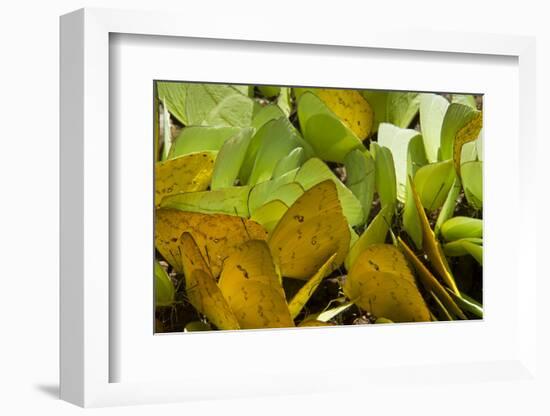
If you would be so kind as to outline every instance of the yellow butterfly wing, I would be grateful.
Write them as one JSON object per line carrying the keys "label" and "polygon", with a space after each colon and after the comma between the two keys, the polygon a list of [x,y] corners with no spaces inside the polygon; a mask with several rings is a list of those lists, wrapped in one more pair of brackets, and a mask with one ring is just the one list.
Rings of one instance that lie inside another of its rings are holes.
{"label": "yellow butterfly wing", "polygon": [[449,312],[462,319],[467,319],[467,318],[441,283],[435,278],[430,271],[424,264],[399,236],[398,241],[403,252],[417,272],[420,280],[427,291],[431,291],[443,304]]}
{"label": "yellow butterfly wing", "polygon": [[184,232],[180,239],[182,250],[181,260],[185,275],[186,291],[189,302],[201,313],[207,317],[217,328],[224,330],[240,329],[239,323],[219,288],[206,263],[195,241],[190,233]]}
{"label": "yellow butterfly wing", "polygon": [[348,298],[360,307],[378,317],[384,317],[396,322],[415,322],[430,321],[430,313],[420,292],[417,287],[412,273],[403,254],[394,245],[384,244],[374,244],[366,248],[359,256],[349,271],[343,287],[344,292]]}
{"label": "yellow butterfly wing", "polygon": [[218,284],[224,293],[230,294],[232,289],[232,283],[236,281],[240,282],[255,281],[271,286],[279,292],[281,296],[285,297],[280,278],[273,262],[269,248],[264,240],[249,240],[237,247],[233,253],[224,260],[222,271]]}
{"label": "yellow butterfly wing", "polygon": [[267,233],[261,225],[253,221],[236,216],[221,214],[209,214],[181,211],[174,209],[157,209],[156,214],[155,241],[156,248],[167,261],[179,272],[183,271],[181,263],[181,249],[179,239],[184,232],[189,232],[193,237],[214,278],[219,276],[224,259],[230,255],[242,243],[251,239],[262,240],[267,239]]}
{"label": "yellow butterfly wing", "polygon": [[457,132],[453,144],[453,157],[456,174],[460,176],[461,172],[461,154],[463,145],[469,142],[473,141],[477,139],[481,130],[483,123],[483,115],[481,111],[477,111],[469,122]]}
{"label": "yellow butterfly wing", "polygon": [[364,99],[360,93],[354,90],[330,89],[320,89],[315,91],[318,96],[360,139],[364,139],[368,137],[371,131],[373,122],[373,111],[368,102]]}
{"label": "yellow butterfly wing", "polygon": [[244,243],[225,259],[218,286],[234,314],[241,328],[249,329],[260,328],[293,327],[294,323],[290,315],[284,292],[267,244],[260,240],[251,240]]}
{"label": "yellow butterfly wing", "polygon": [[315,274],[333,253],[337,253],[329,272],[341,265],[348,251],[351,236],[347,222],[343,214],[335,185],[332,180],[326,180],[312,187],[297,199],[293,205],[289,207],[272,232],[268,241],[275,263],[279,266],[282,276],[301,279],[307,279]]}
{"label": "yellow butterfly wing", "polygon": [[259,223],[270,233],[284,214],[288,208],[288,206],[280,200],[276,199],[268,202],[263,205],[254,211],[251,217],[251,219]]}
{"label": "yellow butterfly wing", "polygon": [[293,297],[289,304],[289,309],[291,316],[293,319],[297,317],[310,298],[318,287],[322,280],[328,273],[327,273],[336,257],[336,253],[334,253],[323,265],[300,289]]}
{"label": "yellow butterfly wing", "polygon": [[203,191],[207,189],[211,181],[215,157],[213,153],[209,152],[201,152],[186,155],[157,163],[155,167],[155,206],[158,206],[164,197],[175,193]]}
{"label": "yellow butterfly wing", "polygon": [[409,175],[410,190],[411,189],[414,202],[418,213],[422,234],[422,243],[423,249],[433,267],[438,273],[452,291],[459,297],[461,297],[460,291],[459,291],[445,255],[438,240],[435,236],[434,232],[431,228],[422,203],[415,188],[414,183]]}

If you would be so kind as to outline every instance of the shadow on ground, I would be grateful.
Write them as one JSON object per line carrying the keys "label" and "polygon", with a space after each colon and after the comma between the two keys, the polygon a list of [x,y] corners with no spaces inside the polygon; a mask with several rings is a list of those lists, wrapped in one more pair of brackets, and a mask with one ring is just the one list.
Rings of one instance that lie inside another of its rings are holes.
{"label": "shadow on ground", "polygon": [[35,386],[36,390],[37,390],[43,393],[43,394],[55,399],[59,399],[59,385],[57,384],[40,384]]}

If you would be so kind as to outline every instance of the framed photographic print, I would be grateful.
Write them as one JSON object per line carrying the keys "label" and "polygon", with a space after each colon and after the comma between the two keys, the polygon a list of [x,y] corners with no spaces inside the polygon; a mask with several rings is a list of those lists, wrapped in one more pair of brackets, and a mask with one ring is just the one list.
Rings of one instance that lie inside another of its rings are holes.
{"label": "framed photographic print", "polygon": [[182,29],[177,15],[88,9],[61,17],[61,244],[61,397],[82,406],[95,406],[354,390],[359,380],[372,391],[383,391],[397,379],[402,390],[432,383],[535,382],[536,323],[524,318],[533,314],[537,271],[528,243],[511,246],[507,241],[532,242],[535,218],[525,214],[532,200],[529,180],[535,146],[520,145],[534,135],[532,113],[523,110],[534,98],[534,41],[529,38],[472,34],[397,33],[374,28],[361,38],[352,31],[328,39],[321,29],[312,30],[305,39],[292,29],[284,34],[254,27],[245,38],[221,23],[212,30],[190,20]]}

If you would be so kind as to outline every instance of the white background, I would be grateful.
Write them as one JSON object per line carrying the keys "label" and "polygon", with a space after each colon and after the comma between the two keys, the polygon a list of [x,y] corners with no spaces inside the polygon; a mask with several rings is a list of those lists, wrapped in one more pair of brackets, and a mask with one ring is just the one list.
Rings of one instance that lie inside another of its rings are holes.
{"label": "white background", "polygon": [[[2,289],[0,296],[2,339],[0,346],[0,413],[8,415],[29,414],[77,414],[83,410],[57,400],[58,350],[58,15],[85,6],[179,10],[187,13],[191,19],[203,19],[206,25],[211,12],[236,20],[235,32],[246,32],[245,21],[277,26],[284,30],[286,25],[326,25],[328,31],[337,30],[340,25],[364,25],[385,19],[411,27],[430,26],[435,29],[537,35],[538,127],[540,135],[550,111],[548,102],[550,65],[550,30],[547,23],[549,13],[544,10],[544,2],[523,0],[508,8],[503,1],[463,1],[445,5],[440,1],[399,1],[370,3],[357,1],[315,2],[314,8],[304,1],[250,2],[232,0],[223,2],[196,1],[71,1],[53,0],[48,2],[22,1],[3,4],[0,19],[1,88],[0,111],[2,149],[0,163],[0,176],[2,196],[0,217]],[[391,386],[381,396],[335,394],[327,396],[291,397],[125,408],[92,410],[100,414],[149,414],[153,412],[207,414],[341,414],[349,412],[364,414],[393,414],[404,408],[410,410],[406,399],[411,395],[426,395],[425,407],[413,410],[430,413],[439,409],[448,414],[493,414],[505,412],[542,415],[542,391],[527,391],[523,385],[501,385],[472,389],[465,385],[435,386],[429,391],[394,392]],[[540,157],[538,178],[542,190],[538,208],[541,220],[547,218],[547,163]],[[539,354],[540,364],[548,371],[548,338],[546,334],[543,354]],[[539,249],[543,248],[542,235],[548,235],[548,222],[539,221]],[[548,306],[540,305],[538,316],[549,327]],[[548,143],[538,154],[549,154]]]}

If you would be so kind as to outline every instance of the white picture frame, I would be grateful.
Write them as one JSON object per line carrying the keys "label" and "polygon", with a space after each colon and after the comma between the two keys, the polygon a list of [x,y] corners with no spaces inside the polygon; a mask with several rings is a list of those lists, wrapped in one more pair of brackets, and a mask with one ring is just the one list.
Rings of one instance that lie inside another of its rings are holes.
{"label": "white picture frame", "polygon": [[[437,356],[436,362],[420,362],[412,367],[404,361],[387,359],[380,368],[370,362],[355,369],[346,366],[340,375],[332,368],[291,377],[284,373],[265,371],[255,374],[253,380],[239,379],[222,371],[216,379],[196,375],[168,380],[113,381],[112,366],[121,358],[112,347],[112,316],[117,307],[109,277],[113,266],[110,260],[110,227],[117,227],[110,215],[110,172],[117,170],[110,153],[110,95],[112,87],[110,76],[110,37],[115,34],[153,36],[168,40],[180,38],[275,43],[283,50],[292,44],[306,48],[329,44],[335,50],[359,51],[365,49],[422,53],[504,56],[517,60],[519,93],[518,98],[518,129],[514,136],[518,143],[535,138],[535,40],[528,37],[464,33],[400,32],[392,28],[376,27],[330,33],[314,26],[306,32],[291,28],[282,32],[270,26],[254,27],[245,35],[235,34],[230,23],[220,19],[210,26],[199,20],[185,19],[185,26],[178,14],[90,9],[83,9],[61,17],[61,319],[61,398],[81,406],[95,406],[182,401],[197,399],[340,391],[353,388],[360,379],[369,384],[369,389],[382,388],[374,380],[386,386],[398,378],[405,387],[454,380],[463,383],[478,383],[501,380],[533,383],[538,386],[536,354],[537,340],[537,323],[531,317],[536,315],[536,283],[537,277],[535,250],[527,250],[530,243],[519,244],[515,266],[522,264],[523,278],[514,295],[513,320],[523,324],[515,326],[511,344],[496,354],[494,360],[467,356],[459,361]],[[535,173],[536,146],[521,146],[518,156],[517,218],[521,218],[516,237],[521,242],[536,241],[535,217],[528,207],[536,202],[529,178]],[[245,339],[254,345],[270,345],[270,335],[265,330],[236,335],[221,334],[236,350]],[[402,342],[405,336],[413,337],[418,330],[404,324],[396,329],[383,328],[389,341],[380,348],[390,348],[389,342]],[[302,342],[326,342],[321,328],[299,334]],[[336,336],[348,339],[358,333],[339,331]],[[441,323],[437,336],[446,337],[445,327]],[[163,344],[176,342],[165,336]],[[214,374],[217,368],[209,368],[210,374]],[[323,381],[330,377],[333,381],[328,384]]]}

